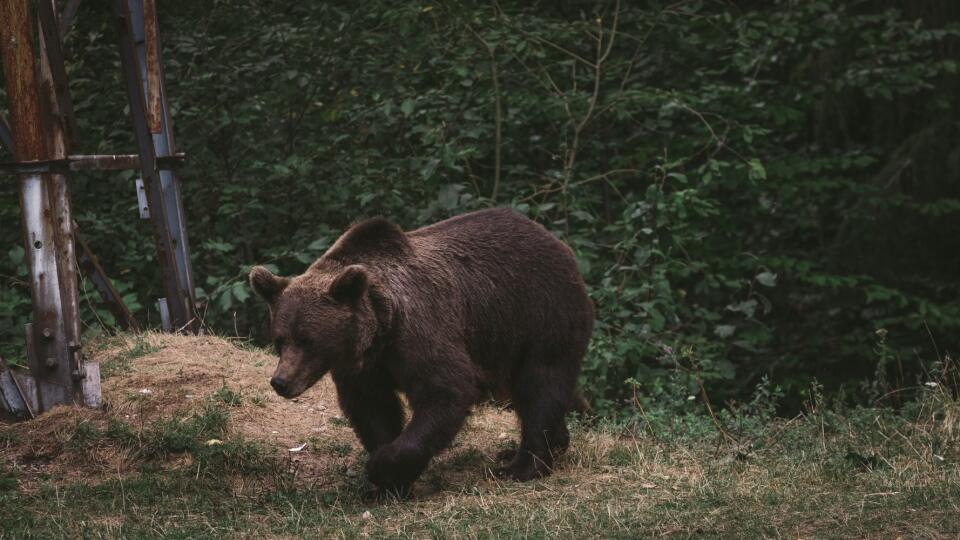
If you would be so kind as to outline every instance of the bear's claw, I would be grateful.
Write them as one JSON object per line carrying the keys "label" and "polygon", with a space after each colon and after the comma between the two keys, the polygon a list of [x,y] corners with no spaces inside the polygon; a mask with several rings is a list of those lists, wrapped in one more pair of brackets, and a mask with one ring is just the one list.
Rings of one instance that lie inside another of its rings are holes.
{"label": "bear's claw", "polygon": [[413,495],[412,485],[408,485],[395,486],[387,488],[383,487],[373,486],[363,492],[360,498],[366,502],[380,502],[397,501],[411,499]]}

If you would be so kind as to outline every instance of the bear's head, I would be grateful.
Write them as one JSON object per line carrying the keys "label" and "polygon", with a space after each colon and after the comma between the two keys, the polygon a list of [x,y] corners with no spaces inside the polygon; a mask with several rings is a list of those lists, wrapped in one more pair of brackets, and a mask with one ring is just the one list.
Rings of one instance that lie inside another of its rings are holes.
{"label": "bear's head", "polygon": [[272,338],[280,360],[270,383],[278,394],[286,398],[296,397],[312,386],[328,371],[353,371],[361,368],[363,355],[370,349],[378,332],[378,322],[371,296],[371,276],[363,265],[351,265],[333,272],[310,272],[292,279],[275,275],[262,266],[253,267],[250,274],[250,283],[255,292],[268,303],[270,309]]}

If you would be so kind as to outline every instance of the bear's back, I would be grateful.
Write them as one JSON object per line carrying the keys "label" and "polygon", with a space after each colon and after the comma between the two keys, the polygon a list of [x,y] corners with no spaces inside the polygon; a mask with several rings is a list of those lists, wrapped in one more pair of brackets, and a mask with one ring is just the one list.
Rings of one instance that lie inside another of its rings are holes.
{"label": "bear's back", "polygon": [[431,279],[416,279],[422,286],[419,294],[425,296],[421,308],[441,312],[459,326],[475,359],[491,368],[544,342],[587,341],[592,327],[593,309],[571,250],[539,224],[509,209],[499,208],[465,214],[407,233],[413,252],[414,276],[429,276]]}

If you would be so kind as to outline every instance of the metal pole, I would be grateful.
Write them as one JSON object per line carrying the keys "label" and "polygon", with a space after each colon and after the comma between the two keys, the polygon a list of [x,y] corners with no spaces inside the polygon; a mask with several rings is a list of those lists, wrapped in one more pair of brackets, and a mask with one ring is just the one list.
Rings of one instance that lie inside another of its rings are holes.
{"label": "metal pole", "polygon": [[[172,117],[167,99],[158,24],[156,17],[155,0],[129,0],[133,36],[136,43],[144,89],[148,105],[148,116],[158,163],[163,163],[165,158],[177,155],[173,132]],[[189,254],[189,244],[180,188],[180,181],[173,169],[160,167],[160,176],[163,189],[167,227],[174,243],[176,267],[184,292],[183,296],[188,304],[188,310],[194,317],[193,331],[200,329],[195,312],[194,284]]]}
{"label": "metal pole", "polygon": [[[71,250],[65,245],[62,233],[54,221],[69,213],[69,205],[52,205],[51,202],[67,196],[66,191],[55,185],[51,174],[22,174],[20,178],[20,197],[22,226],[30,278],[33,316],[28,333],[28,345],[30,368],[36,380],[38,400],[41,410],[47,410],[58,404],[80,401],[80,386],[73,373],[77,362],[72,354],[78,350],[79,342],[71,343],[74,321],[64,321],[64,293],[68,304],[76,304],[76,290],[64,285],[60,275],[65,262],[59,260]],[[43,160],[50,155],[42,128],[50,125],[49,118],[42,114],[38,81],[34,61],[33,38],[27,0],[0,0],[0,49],[4,69],[6,90],[10,106],[14,155],[17,161]]]}
{"label": "metal pole", "polygon": [[[172,205],[167,202],[171,200],[179,203],[179,190],[171,171],[158,171],[157,155],[172,155],[170,147],[157,147],[158,137],[151,133],[147,114],[145,90],[145,51],[135,43],[135,27],[143,28],[143,17],[142,4],[137,3],[139,10],[133,11],[132,2],[125,0],[114,0],[113,5],[118,24],[122,68],[140,156],[140,163],[149,206],[151,222],[157,247],[157,254],[172,325],[177,329],[196,330],[198,326],[193,299],[193,290],[186,251],[186,237],[179,214],[181,209],[179,204]],[[177,213],[177,219],[167,216],[172,213]],[[171,221],[178,226],[172,228]],[[163,141],[171,140],[164,136]],[[164,177],[170,180],[165,184]]]}

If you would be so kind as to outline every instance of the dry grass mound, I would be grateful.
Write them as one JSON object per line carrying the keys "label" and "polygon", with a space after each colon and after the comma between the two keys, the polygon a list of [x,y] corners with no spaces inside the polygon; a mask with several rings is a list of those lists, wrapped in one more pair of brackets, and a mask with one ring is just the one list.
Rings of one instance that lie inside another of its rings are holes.
{"label": "dry grass mound", "polygon": [[[259,349],[243,347],[219,337],[151,333],[118,337],[89,352],[89,356],[102,364],[104,409],[98,411],[74,407],[60,407],[36,419],[7,427],[11,440],[0,446],[0,459],[23,468],[22,482],[31,486],[33,479],[93,480],[136,473],[143,460],[143,452],[106,437],[90,445],[91,434],[102,434],[129,426],[128,435],[142,439],[159,422],[184,422],[210,403],[229,411],[228,436],[259,443],[271,457],[281,458],[305,481],[331,483],[360,475],[362,449],[338,407],[335,389],[329,376],[294,401],[278,397],[268,385],[277,359]],[[445,461],[462,462],[471,455],[478,466],[467,473],[482,480],[495,454],[518,436],[514,414],[491,407],[479,407],[452,449],[439,459],[434,467],[451,472]],[[183,456],[164,456],[172,466],[182,466]],[[211,433],[207,443],[214,445],[224,441]]]}

